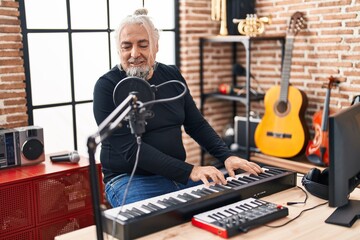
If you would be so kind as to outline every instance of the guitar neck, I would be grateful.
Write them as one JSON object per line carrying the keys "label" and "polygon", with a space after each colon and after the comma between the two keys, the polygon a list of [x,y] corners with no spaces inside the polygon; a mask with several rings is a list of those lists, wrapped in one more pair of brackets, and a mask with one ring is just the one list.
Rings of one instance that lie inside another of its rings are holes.
{"label": "guitar neck", "polygon": [[285,102],[287,102],[288,96],[288,91],[290,75],[291,66],[292,54],[293,50],[294,36],[287,36],[286,39],[285,49],[284,58],[282,69],[281,82],[280,87],[281,85],[280,96],[280,101]]}

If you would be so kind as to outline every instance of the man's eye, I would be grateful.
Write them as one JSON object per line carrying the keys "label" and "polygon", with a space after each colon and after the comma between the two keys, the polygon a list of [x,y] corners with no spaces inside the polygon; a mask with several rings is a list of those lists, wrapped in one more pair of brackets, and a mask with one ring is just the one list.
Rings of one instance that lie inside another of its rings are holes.
{"label": "man's eye", "polygon": [[127,50],[131,48],[131,46],[129,45],[123,45],[121,48],[125,50]]}
{"label": "man's eye", "polygon": [[144,44],[139,46],[142,48],[147,48],[148,46],[148,44]]}

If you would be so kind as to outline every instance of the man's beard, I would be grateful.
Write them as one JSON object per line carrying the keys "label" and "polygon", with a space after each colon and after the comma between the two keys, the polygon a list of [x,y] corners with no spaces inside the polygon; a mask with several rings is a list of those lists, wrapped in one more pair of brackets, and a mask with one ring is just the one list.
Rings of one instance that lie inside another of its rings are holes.
{"label": "man's beard", "polygon": [[149,66],[145,66],[141,67],[129,67],[126,71],[127,76],[136,77],[138,77],[146,80],[150,73],[151,69]]}

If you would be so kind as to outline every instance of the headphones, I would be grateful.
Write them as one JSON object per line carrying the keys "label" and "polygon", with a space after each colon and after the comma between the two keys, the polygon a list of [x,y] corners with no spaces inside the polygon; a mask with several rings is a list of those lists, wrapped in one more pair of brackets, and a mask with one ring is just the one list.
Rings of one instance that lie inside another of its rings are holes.
{"label": "headphones", "polygon": [[328,188],[328,180],[329,172],[328,168],[324,169],[322,172],[317,168],[312,168],[302,179],[302,184],[308,192],[317,197],[327,200],[329,199]]}

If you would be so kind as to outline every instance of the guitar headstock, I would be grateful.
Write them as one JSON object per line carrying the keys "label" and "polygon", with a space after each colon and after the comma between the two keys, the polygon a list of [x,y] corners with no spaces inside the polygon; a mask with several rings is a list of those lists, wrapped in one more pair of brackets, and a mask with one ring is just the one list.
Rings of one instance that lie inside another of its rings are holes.
{"label": "guitar headstock", "polygon": [[338,79],[333,77],[334,76],[330,76],[328,80],[329,80],[327,87],[329,89],[336,86],[340,83],[340,79],[339,81]]}
{"label": "guitar headstock", "polygon": [[290,22],[288,28],[288,35],[292,35],[295,36],[300,30],[305,28],[306,23],[305,22],[304,14],[301,12],[295,12],[291,17]]}

